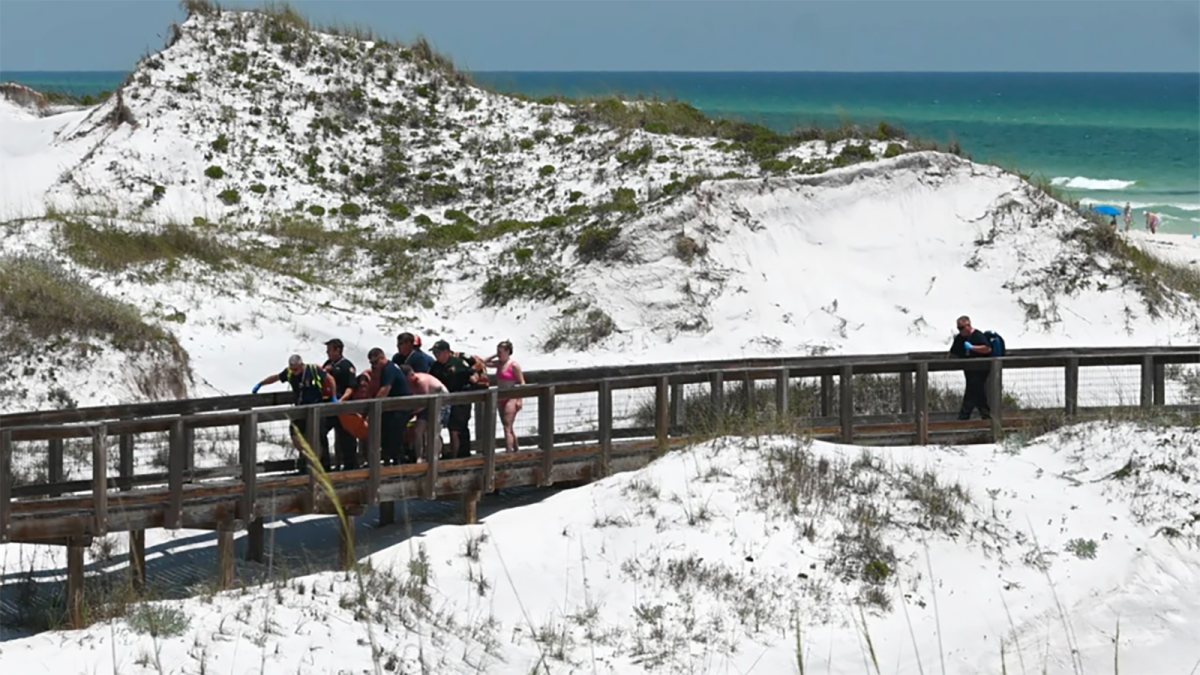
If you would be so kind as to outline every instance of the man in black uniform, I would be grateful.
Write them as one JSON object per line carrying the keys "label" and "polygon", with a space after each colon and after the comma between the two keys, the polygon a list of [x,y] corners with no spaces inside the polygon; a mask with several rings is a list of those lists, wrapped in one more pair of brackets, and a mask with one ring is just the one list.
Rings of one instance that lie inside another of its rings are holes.
{"label": "man in black uniform", "polygon": [[[344,355],[344,343],[336,338],[326,342],[327,361],[323,365],[323,370],[334,378],[338,399],[343,400],[349,399],[357,386],[355,366]],[[358,468],[357,447],[357,439],[345,429],[336,416],[328,419],[334,432],[336,460],[334,470],[352,470]]]}
{"label": "man in black uniform", "polygon": [[[449,392],[454,393],[476,389],[479,385],[479,371],[474,367],[479,358],[451,351],[449,343],[444,340],[438,340],[433,346],[431,350],[435,360],[430,369],[430,374],[439,379],[446,387]],[[471,456],[471,438],[469,425],[472,409],[472,403],[451,405],[447,427],[450,432],[451,442],[450,458],[462,458]]]}
{"label": "man in black uniform", "polygon": [[[958,420],[968,420],[974,408],[978,408],[982,419],[991,419],[987,395],[987,382],[990,370],[965,370],[966,385]],[[993,351],[982,332],[973,329],[970,318],[964,315],[957,319],[957,333],[949,350],[952,355],[959,358],[977,358],[989,356]]]}

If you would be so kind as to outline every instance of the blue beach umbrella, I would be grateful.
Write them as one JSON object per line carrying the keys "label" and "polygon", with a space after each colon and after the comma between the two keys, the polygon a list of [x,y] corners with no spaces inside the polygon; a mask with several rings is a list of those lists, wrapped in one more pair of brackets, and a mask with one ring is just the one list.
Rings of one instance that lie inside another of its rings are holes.
{"label": "blue beach umbrella", "polygon": [[1091,208],[1094,211],[1105,215],[1116,216],[1122,213],[1120,209],[1110,206],[1095,206]]}

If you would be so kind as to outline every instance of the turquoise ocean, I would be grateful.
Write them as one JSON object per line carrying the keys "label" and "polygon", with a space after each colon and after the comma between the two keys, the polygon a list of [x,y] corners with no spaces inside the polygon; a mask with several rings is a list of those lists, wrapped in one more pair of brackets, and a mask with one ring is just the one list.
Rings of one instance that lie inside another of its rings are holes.
{"label": "turquoise ocean", "polygon": [[[1128,201],[1135,211],[1134,226],[1144,227],[1143,209],[1162,214],[1162,232],[1200,233],[1200,74],[1014,73],[863,73],[499,72],[474,73],[476,81],[496,89],[538,97],[555,94],[571,96],[640,95],[687,101],[708,114],[756,121],[781,132],[808,125],[837,125],[847,121],[869,126],[885,120],[919,136],[945,142],[955,140],[977,161],[997,164],[1048,180],[1088,203],[1123,207]],[[84,95],[113,89],[127,76],[124,72],[0,72],[0,81],[16,81],[38,89]]]}

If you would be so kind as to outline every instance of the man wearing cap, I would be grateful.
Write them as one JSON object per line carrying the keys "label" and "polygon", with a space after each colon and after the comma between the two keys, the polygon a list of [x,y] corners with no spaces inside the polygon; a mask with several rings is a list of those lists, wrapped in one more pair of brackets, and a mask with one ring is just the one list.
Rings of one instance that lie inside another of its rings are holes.
{"label": "man wearing cap", "polygon": [[[480,382],[479,373],[474,363],[478,358],[451,351],[447,340],[438,340],[431,349],[435,362],[431,367],[430,374],[442,381],[449,392],[454,393],[475,389]],[[451,405],[447,427],[450,431],[451,443],[451,457],[461,458],[471,456],[471,443],[469,425],[472,409],[472,403]]]}
{"label": "man wearing cap", "polygon": [[[406,462],[411,463],[416,461],[412,448],[405,447],[404,436],[408,421],[412,416],[412,410],[388,410],[383,412],[381,430],[381,456],[384,465],[396,465]],[[379,373],[379,388],[375,395],[376,399],[410,395],[408,380],[398,366],[389,360],[382,348],[374,347],[368,354],[368,358],[373,368],[373,373]]]}
{"label": "man wearing cap", "polygon": [[402,332],[397,339],[398,353],[393,356],[392,361],[398,366],[409,366],[415,373],[429,373],[435,359],[421,349],[419,339],[410,332]]}
{"label": "man wearing cap", "polygon": [[[305,363],[297,353],[289,356],[288,367],[279,373],[267,376],[253,387],[252,392],[257,394],[261,387],[277,382],[288,382],[294,393],[294,405],[308,405],[339,400],[336,384],[332,376],[317,366]],[[318,436],[320,440],[320,460],[326,470],[330,469],[328,437],[328,432],[332,425],[330,417],[322,417]],[[304,438],[307,433],[306,418],[291,420],[293,427],[293,444],[299,449],[299,438]],[[308,465],[305,455],[301,454],[297,463],[300,473],[307,473]]]}
{"label": "man wearing cap", "polygon": [[[339,339],[335,338],[326,342],[327,361],[323,365],[323,370],[334,378],[339,399],[346,400],[352,397],[357,386],[355,366],[344,355],[344,343]],[[337,417],[329,418],[334,432],[336,460],[335,469],[342,470],[358,469],[357,446],[357,439],[345,428]]]}

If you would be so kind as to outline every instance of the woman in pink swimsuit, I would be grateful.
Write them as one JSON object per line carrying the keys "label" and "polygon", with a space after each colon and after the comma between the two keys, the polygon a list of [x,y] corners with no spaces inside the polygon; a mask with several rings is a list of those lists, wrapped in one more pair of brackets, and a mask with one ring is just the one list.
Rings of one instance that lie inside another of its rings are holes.
{"label": "woman in pink swimsuit", "polygon": [[[510,341],[506,340],[498,344],[496,354],[485,361],[486,365],[496,367],[495,376],[497,387],[502,390],[516,386],[526,384],[521,366],[512,357],[513,347]],[[517,449],[517,437],[514,431],[513,427],[516,414],[523,408],[523,398],[498,398],[498,410],[504,430],[506,443],[506,450],[514,453]]]}

